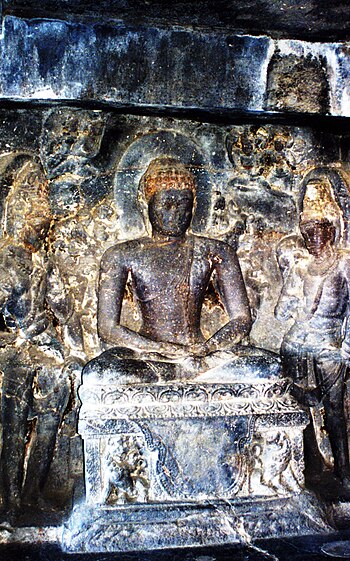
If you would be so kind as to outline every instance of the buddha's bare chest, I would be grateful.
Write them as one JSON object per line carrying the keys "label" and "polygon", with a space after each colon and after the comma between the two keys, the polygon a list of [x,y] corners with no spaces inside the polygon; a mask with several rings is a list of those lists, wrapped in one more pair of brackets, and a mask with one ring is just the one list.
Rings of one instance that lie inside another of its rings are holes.
{"label": "buddha's bare chest", "polygon": [[143,252],[134,258],[130,270],[132,282],[138,299],[143,300],[158,299],[163,300],[179,298],[182,299],[190,298],[206,288],[210,277],[211,269],[210,261],[204,255],[200,256],[189,246],[174,248],[162,248],[158,251],[152,250]]}

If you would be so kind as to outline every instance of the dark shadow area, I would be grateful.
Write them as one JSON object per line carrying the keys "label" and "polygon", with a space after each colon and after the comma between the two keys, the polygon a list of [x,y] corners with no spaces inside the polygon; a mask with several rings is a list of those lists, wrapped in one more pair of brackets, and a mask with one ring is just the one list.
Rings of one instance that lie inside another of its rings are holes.
{"label": "dark shadow area", "polygon": [[330,116],[288,112],[245,112],[229,109],[225,110],[221,108],[203,109],[190,107],[186,108],[163,107],[157,106],[139,106],[88,100],[63,100],[59,101],[31,100],[21,101],[17,100],[5,99],[0,101],[0,109],[20,110],[31,109],[47,109],[51,107],[67,107],[91,110],[101,110],[110,112],[116,115],[129,115],[173,118],[221,125],[264,124],[309,127],[316,131],[326,131],[333,134],[349,134],[349,118],[345,117]]}
{"label": "dark shadow area", "polygon": [[322,553],[321,549],[325,544],[329,545],[339,541],[346,541],[350,539],[350,531],[328,536],[310,536],[285,540],[268,540],[257,543],[249,547],[228,546],[157,551],[151,552],[84,554],[72,555],[63,553],[58,546],[46,545],[20,546],[14,545],[0,546],[0,555],[1,561],[269,561],[324,561],[331,558]]}
{"label": "dark shadow area", "polygon": [[159,0],[101,0],[97,2],[90,0],[44,0],[40,2],[29,2],[25,0],[3,0],[3,15],[12,15],[28,18],[56,18],[69,20],[98,21],[118,20],[137,25],[143,24],[169,27],[173,26],[225,30],[255,34],[269,34],[274,37],[298,38],[310,41],[327,40],[343,40],[349,38],[350,11],[346,0],[334,0],[330,2],[323,0],[288,0],[284,2],[273,0],[244,1],[240,0],[203,0],[199,2],[192,2],[188,0],[175,0],[171,2],[163,2]]}

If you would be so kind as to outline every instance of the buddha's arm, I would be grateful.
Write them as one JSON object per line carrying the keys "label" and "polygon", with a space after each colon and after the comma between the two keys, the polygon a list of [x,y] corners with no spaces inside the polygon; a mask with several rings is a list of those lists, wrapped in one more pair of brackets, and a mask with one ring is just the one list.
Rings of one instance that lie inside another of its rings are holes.
{"label": "buddha's arm", "polygon": [[98,296],[98,332],[101,339],[110,346],[122,346],[143,353],[157,353],[166,357],[173,358],[184,355],[185,351],[178,345],[169,343],[151,340],[128,328],[120,324],[120,320],[123,298],[128,277],[129,271],[124,254],[117,248],[113,248],[105,253],[101,263]]}
{"label": "buddha's arm", "polygon": [[219,254],[214,260],[218,288],[221,299],[230,318],[228,322],[207,341],[205,345],[209,353],[220,349],[224,349],[240,342],[244,337],[248,335],[251,328],[252,322],[248,299],[245,286],[237,256],[234,250],[229,246],[224,244]]}

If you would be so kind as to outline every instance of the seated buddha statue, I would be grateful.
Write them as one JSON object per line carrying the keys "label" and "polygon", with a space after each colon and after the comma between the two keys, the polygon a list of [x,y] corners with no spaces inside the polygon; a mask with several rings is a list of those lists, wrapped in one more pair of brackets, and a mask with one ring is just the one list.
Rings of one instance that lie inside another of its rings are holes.
{"label": "seated buddha statue", "polygon": [[[152,230],[151,236],[119,243],[106,250],[101,262],[98,295],[98,334],[107,350],[87,364],[83,376],[102,376],[106,369],[122,384],[194,379],[205,382],[224,382],[239,378],[278,376],[279,370],[278,358],[272,353],[240,344],[250,333],[252,321],[245,285],[236,253],[232,247],[221,241],[193,234],[190,230],[191,221],[196,198],[196,185],[194,176],[181,162],[169,157],[160,157],[151,162],[141,179],[139,187],[148,205],[148,215]],[[209,338],[205,339],[200,328],[202,307],[208,287],[213,275],[221,301],[229,320]],[[121,324],[121,311],[127,283],[132,286],[133,296],[139,308],[142,324],[138,332]]]}

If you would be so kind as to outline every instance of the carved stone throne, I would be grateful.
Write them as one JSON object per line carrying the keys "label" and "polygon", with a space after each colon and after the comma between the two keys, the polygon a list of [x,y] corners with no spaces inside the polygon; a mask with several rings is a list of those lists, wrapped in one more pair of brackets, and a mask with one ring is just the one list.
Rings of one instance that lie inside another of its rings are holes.
{"label": "carved stone throne", "polygon": [[112,369],[84,375],[80,395],[82,403],[79,418],[79,431],[84,440],[86,501],[76,507],[64,532],[64,547],[70,552],[119,551],[156,549],[245,542],[252,539],[306,534],[328,530],[316,506],[304,490],[303,430],[308,422],[308,416],[296,403],[288,392],[288,382],[280,378],[277,371],[268,379],[249,376],[249,366],[237,370],[237,381],[226,383],[192,381],[149,384],[118,385]]}

